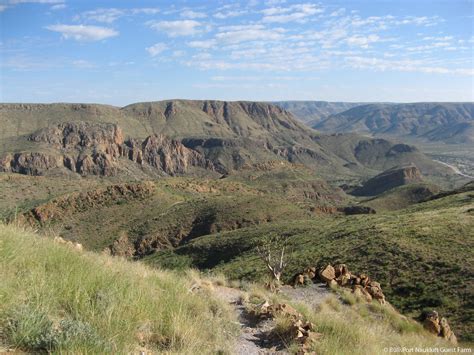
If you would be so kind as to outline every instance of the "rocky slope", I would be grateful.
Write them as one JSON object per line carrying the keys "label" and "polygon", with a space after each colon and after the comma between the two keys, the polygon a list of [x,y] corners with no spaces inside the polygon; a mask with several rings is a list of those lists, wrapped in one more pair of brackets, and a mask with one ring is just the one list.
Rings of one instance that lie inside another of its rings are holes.
{"label": "rocky slope", "polygon": [[278,101],[272,103],[290,112],[301,121],[311,127],[322,121],[330,116],[350,109],[357,106],[363,105],[362,103],[340,102],[314,101]]}
{"label": "rocky slope", "polygon": [[79,121],[60,124],[39,130],[28,136],[27,140],[36,143],[32,152],[7,153],[0,158],[0,171],[7,172],[15,172],[30,175],[44,175],[53,170],[67,170],[83,175],[92,175],[113,176],[124,170],[123,161],[127,159],[137,164],[136,169],[143,168],[157,174],[177,175],[187,173],[192,166],[214,171],[214,165],[198,152],[187,148],[179,142],[160,135],[150,135],[142,141],[138,139],[125,139],[121,128],[115,124],[93,123]]}
{"label": "rocky slope", "polygon": [[472,126],[474,118],[474,103],[413,103],[411,104],[371,104],[359,106],[331,116],[321,122],[314,125],[315,129],[327,132],[361,132],[375,134],[384,134],[402,137],[407,136],[419,137],[431,141],[441,141],[449,143],[470,143],[474,142]]}
{"label": "rocky slope", "polygon": [[423,181],[422,176],[418,168],[412,165],[413,166],[397,167],[388,170],[368,180],[360,187],[351,192],[352,194],[362,196],[374,196],[396,187]]}

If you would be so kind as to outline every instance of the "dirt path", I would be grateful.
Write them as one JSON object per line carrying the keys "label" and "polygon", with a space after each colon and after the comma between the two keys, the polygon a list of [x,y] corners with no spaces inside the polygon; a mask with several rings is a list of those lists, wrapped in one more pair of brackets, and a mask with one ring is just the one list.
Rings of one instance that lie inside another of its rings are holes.
{"label": "dirt path", "polygon": [[[217,297],[233,306],[235,310],[241,331],[234,348],[233,354],[243,355],[268,354],[289,354],[286,350],[285,344],[271,339],[269,335],[275,324],[272,320],[259,321],[246,311],[245,307],[241,304],[240,299],[243,291],[229,287],[217,286],[214,292]],[[281,295],[293,302],[303,303],[310,307],[316,306],[324,301],[331,293],[324,285],[314,284],[309,286],[296,288],[289,286],[283,286],[281,289]]]}
{"label": "dirt path", "polygon": [[241,330],[240,334],[236,341],[233,354],[243,355],[266,354],[288,354],[284,349],[283,344],[275,344],[270,342],[268,335],[274,325],[272,320],[268,320],[260,321],[256,319],[246,311],[245,307],[241,304],[240,299],[243,292],[237,289],[220,286],[215,288],[215,295],[219,298],[230,304],[234,307]]}

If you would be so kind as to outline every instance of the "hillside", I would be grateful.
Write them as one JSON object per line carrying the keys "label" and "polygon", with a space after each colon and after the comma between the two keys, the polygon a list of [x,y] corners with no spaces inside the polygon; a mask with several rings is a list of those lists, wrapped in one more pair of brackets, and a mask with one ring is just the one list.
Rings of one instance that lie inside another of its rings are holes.
{"label": "hillside", "polygon": [[272,103],[290,112],[301,121],[311,127],[322,121],[328,117],[335,114],[346,111],[354,107],[364,105],[361,103],[339,102],[315,101],[278,101]]}
{"label": "hillside", "polygon": [[[282,287],[279,294],[272,293],[258,284],[231,282],[219,275],[204,276],[195,271],[172,272],[152,269],[140,263],[87,252],[58,238],[41,236],[17,227],[0,224],[0,253],[2,264],[0,271],[2,279],[0,313],[0,352],[55,353],[105,353],[116,352],[139,353],[219,353],[244,354],[281,351],[287,353],[316,352],[322,354],[350,353],[355,354],[378,353],[388,346],[400,346],[447,347],[452,345],[442,338],[428,333],[420,324],[401,315],[389,304],[368,303],[363,299],[342,289],[332,290],[319,284],[300,288]],[[280,307],[288,313],[264,314],[265,307]],[[303,339],[294,334],[294,327],[305,332]],[[341,342],[341,333],[346,335]]]}
{"label": "hillside", "polygon": [[117,352],[134,353],[144,352],[177,353],[203,353],[228,351],[235,331],[234,318],[228,307],[207,292],[193,293],[188,292],[196,279],[191,275],[154,270],[140,264],[92,253],[84,252],[24,230],[0,224],[0,272],[2,283],[0,290],[1,303],[0,308],[0,352],[13,348],[15,352],[42,353],[46,352],[61,353],[113,353]]}
{"label": "hillside", "polygon": [[419,182],[417,183],[411,183],[393,188],[375,197],[366,198],[361,200],[362,204],[373,208],[377,211],[386,211],[403,209],[409,207],[409,206],[426,200],[436,195],[440,192],[440,188],[437,185],[424,182]]}
{"label": "hillside", "polygon": [[[320,177],[331,180],[335,176],[348,180],[359,179],[361,175],[373,175],[396,165],[415,163],[425,175],[443,177],[454,176],[452,170],[431,160],[413,147],[403,147],[386,140],[369,138],[355,135],[321,135],[300,123],[289,112],[268,103],[173,100],[167,101],[134,104],[121,108],[100,105],[78,104],[0,104],[2,131],[0,139],[0,170],[38,175],[78,173],[82,175],[105,175],[150,176],[185,174],[213,176],[238,170],[247,165],[277,160],[300,164],[316,171]],[[375,160],[363,158],[359,150],[364,154],[376,156]],[[62,140],[69,144],[57,144]]]}
{"label": "hillside", "polygon": [[354,269],[368,274],[380,282],[385,293],[394,305],[404,313],[416,317],[425,309],[435,308],[450,316],[454,330],[463,338],[472,340],[474,326],[471,301],[474,297],[473,270],[474,261],[471,251],[474,246],[474,218],[472,213],[474,205],[472,187],[467,191],[456,193],[427,202],[412,205],[404,210],[357,216],[319,215],[303,220],[279,220],[271,223],[243,228],[239,230],[216,233],[195,239],[173,250],[162,251],[144,258],[149,264],[180,268],[191,266],[223,272],[231,278],[255,280],[265,275],[264,265],[260,263],[255,247],[259,244],[262,236],[277,235],[286,236],[290,255],[289,265],[284,274],[285,280],[290,280],[294,274],[311,264],[322,265],[329,263],[348,263]]}
{"label": "hillside", "polygon": [[375,196],[399,186],[422,182],[423,178],[418,168],[413,165],[400,167],[394,167],[385,171],[378,175],[364,182],[363,185],[351,191],[352,194],[358,196]]}
{"label": "hillside", "polygon": [[378,135],[382,134],[400,137],[417,137],[431,141],[440,141],[448,143],[474,143],[474,136],[472,132],[472,125],[474,118],[474,103],[413,103],[411,104],[369,104],[355,107],[348,110],[331,116],[312,126],[316,129],[325,132],[353,132],[368,133]]}

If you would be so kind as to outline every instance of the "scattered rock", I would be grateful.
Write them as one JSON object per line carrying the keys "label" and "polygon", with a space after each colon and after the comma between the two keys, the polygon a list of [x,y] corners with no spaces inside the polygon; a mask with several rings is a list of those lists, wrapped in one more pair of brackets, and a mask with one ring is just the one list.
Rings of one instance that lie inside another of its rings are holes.
{"label": "scattered rock", "polygon": [[454,344],[457,344],[457,339],[450,327],[446,318],[440,318],[437,311],[433,310],[433,311],[426,313],[423,321],[423,325],[425,329],[431,333],[441,337]]}
{"label": "scattered rock", "polygon": [[304,319],[303,315],[286,303],[270,305],[267,301],[259,307],[258,313],[260,317],[269,318],[280,317],[284,317],[290,320],[291,324],[286,334],[279,334],[280,337],[284,337],[297,342],[301,346],[297,354],[306,354],[311,350],[311,346],[313,342],[321,337],[321,334],[314,332],[314,324]]}

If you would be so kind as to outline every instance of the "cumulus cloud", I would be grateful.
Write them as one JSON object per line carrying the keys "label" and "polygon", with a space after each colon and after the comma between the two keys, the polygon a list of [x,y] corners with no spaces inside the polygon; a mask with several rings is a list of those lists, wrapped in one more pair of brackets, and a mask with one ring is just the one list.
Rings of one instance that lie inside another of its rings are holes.
{"label": "cumulus cloud", "polygon": [[75,25],[70,25],[59,24],[55,25],[51,25],[46,27],[46,29],[56,32],[61,33],[63,38],[68,39],[73,39],[79,41],[97,41],[117,36],[119,32],[113,29],[104,27],[97,26]]}
{"label": "cumulus cloud", "polygon": [[149,23],[150,27],[155,30],[165,32],[168,36],[172,37],[185,36],[190,36],[195,35],[201,32],[201,23],[197,21],[193,20],[178,20],[174,21],[165,21],[153,22]]}
{"label": "cumulus cloud", "polygon": [[154,57],[168,49],[168,46],[164,43],[157,43],[145,49],[150,54],[150,56]]}

